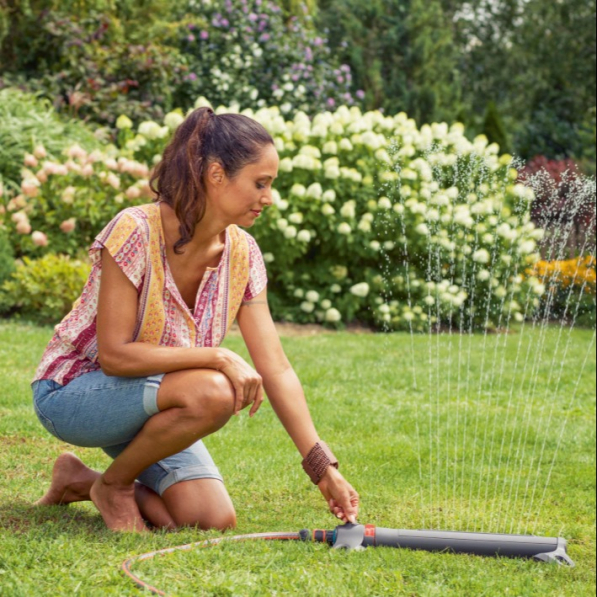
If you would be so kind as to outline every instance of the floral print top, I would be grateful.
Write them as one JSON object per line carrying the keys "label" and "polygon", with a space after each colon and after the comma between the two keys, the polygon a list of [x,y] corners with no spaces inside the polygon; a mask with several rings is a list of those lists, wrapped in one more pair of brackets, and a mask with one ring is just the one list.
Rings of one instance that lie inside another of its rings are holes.
{"label": "floral print top", "polygon": [[33,380],[50,379],[63,385],[88,372],[99,370],[96,324],[101,272],[101,249],[106,248],[138,291],[138,312],[133,341],[176,347],[216,347],[221,344],[235,319],[242,302],[251,300],[265,288],[268,282],[266,269],[262,254],[255,240],[249,233],[234,225],[227,227],[224,251],[218,268],[208,267],[200,284],[193,312],[180,295],[169,268],[159,202],[123,209],[95,239],[89,251],[93,267],[81,295],[75,302],[71,311],[55,328],[55,333],[46,348]]}

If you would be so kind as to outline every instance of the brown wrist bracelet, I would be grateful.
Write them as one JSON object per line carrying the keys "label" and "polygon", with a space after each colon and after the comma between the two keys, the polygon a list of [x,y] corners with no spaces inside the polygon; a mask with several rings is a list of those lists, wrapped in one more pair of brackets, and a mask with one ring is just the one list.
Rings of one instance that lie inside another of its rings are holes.
{"label": "brown wrist bracelet", "polygon": [[337,469],[340,467],[338,461],[325,442],[319,440],[304,459],[302,465],[305,471],[309,476],[314,485],[318,485],[325,474],[329,466],[333,466]]}

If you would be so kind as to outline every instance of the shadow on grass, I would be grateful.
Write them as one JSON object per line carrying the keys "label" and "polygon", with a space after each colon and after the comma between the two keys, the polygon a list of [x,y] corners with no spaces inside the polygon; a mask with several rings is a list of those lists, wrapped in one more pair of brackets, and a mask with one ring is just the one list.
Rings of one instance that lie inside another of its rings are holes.
{"label": "shadow on grass", "polygon": [[103,521],[99,513],[95,514],[84,510],[75,505],[63,506],[35,506],[31,503],[19,501],[8,504],[0,504],[0,529],[15,534],[24,534],[39,530],[53,529],[62,532],[67,530],[71,533],[87,535],[96,533],[104,528]]}

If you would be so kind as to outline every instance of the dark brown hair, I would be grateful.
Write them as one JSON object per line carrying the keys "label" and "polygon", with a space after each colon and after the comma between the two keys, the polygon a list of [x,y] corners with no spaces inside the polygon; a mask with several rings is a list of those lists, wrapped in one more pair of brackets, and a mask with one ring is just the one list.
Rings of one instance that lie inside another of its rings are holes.
{"label": "dark brown hair", "polygon": [[180,223],[179,230],[181,237],[174,245],[175,254],[184,253],[180,248],[192,240],[196,225],[204,218],[207,206],[206,199],[205,174],[209,165],[215,161],[220,163],[226,175],[230,180],[234,180],[246,166],[258,163],[267,144],[275,145],[273,138],[261,124],[247,116],[231,113],[216,115],[211,107],[201,107],[190,113],[178,127],[163,154],[162,159],[156,166],[151,176],[149,184],[151,189],[156,195],[154,202],[163,201],[173,208]]}

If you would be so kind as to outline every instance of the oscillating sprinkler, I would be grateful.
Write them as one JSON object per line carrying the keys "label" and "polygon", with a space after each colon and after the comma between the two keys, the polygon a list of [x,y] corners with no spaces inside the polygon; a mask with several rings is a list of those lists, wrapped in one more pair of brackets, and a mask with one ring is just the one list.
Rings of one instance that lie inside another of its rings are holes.
{"label": "oscillating sprinkler", "polygon": [[301,540],[326,543],[337,549],[363,550],[369,547],[377,547],[381,546],[438,552],[464,553],[473,555],[529,558],[545,562],[553,562],[574,567],[575,565],[567,553],[567,541],[562,538],[547,538],[523,535],[494,534],[458,532],[398,530],[375,527],[371,525],[347,524],[332,531],[320,530],[311,531],[305,530],[300,532]]}
{"label": "oscillating sprinkler", "polygon": [[574,563],[567,554],[567,540],[560,538],[548,538],[520,535],[433,531],[417,531],[380,528],[374,526],[348,523],[333,530],[302,530],[297,533],[290,532],[264,533],[217,538],[195,543],[147,553],[127,559],[122,565],[122,571],[140,587],[158,595],[166,595],[165,592],[143,581],[131,571],[134,563],[181,550],[188,551],[193,549],[210,547],[226,541],[268,540],[318,542],[327,544],[336,549],[363,550],[369,547],[383,547],[403,548],[433,552],[450,552],[486,556],[517,558],[529,558],[542,562],[550,562],[575,567]]}

